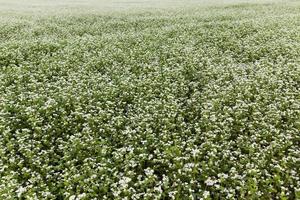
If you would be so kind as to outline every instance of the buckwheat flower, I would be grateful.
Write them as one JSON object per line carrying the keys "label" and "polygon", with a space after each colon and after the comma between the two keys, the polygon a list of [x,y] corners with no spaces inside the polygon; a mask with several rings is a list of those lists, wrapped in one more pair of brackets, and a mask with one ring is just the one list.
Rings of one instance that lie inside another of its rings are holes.
{"label": "buckwheat flower", "polygon": [[191,152],[192,156],[195,157],[196,157],[197,153],[198,155],[200,151],[199,149],[193,149]]}
{"label": "buckwheat flower", "polygon": [[205,181],[205,184],[208,186],[213,186],[217,181],[212,180],[210,177]]}
{"label": "buckwheat flower", "polygon": [[77,196],[73,195],[69,197],[69,200],[75,200],[77,198],[75,197]]}
{"label": "buckwheat flower", "polygon": [[42,192],[42,195],[45,197],[47,197],[51,195],[51,193],[47,191],[48,192]]}
{"label": "buckwheat flower", "polygon": [[28,190],[26,188],[21,186],[22,187],[19,187],[17,191],[16,190],[18,198],[21,198],[21,195]]}
{"label": "buckwheat flower", "polygon": [[154,187],[154,191],[159,192],[157,193],[162,193],[163,191],[160,185],[158,187]]}
{"label": "buckwheat flower", "polygon": [[82,199],[86,197],[86,193],[81,193],[83,194],[78,195],[78,200]]}
{"label": "buckwheat flower", "polygon": [[130,160],[129,163],[130,166],[134,168],[135,167],[139,164],[135,163],[137,162],[133,160]]}
{"label": "buckwheat flower", "polygon": [[168,193],[168,195],[171,199],[175,199],[175,196],[178,191],[172,191]]}
{"label": "buckwheat flower", "polygon": [[209,197],[210,196],[210,192],[208,191],[204,191],[203,196],[205,199]]}
{"label": "buckwheat flower", "polygon": [[117,190],[118,191],[113,191],[113,196],[118,197],[121,193],[121,191]]}
{"label": "buckwheat flower", "polygon": [[187,163],[186,162],[185,167],[190,168],[192,168],[196,165],[193,163]]}
{"label": "buckwheat flower", "polygon": [[146,175],[148,176],[152,176],[154,174],[154,170],[153,170],[149,168],[148,168],[144,170]]}
{"label": "buckwheat flower", "polygon": [[141,142],[143,145],[147,143],[147,141],[146,140],[142,140]]}
{"label": "buckwheat flower", "polygon": [[128,177],[123,177],[119,182],[121,188],[127,188],[128,186],[128,184],[132,179]]}

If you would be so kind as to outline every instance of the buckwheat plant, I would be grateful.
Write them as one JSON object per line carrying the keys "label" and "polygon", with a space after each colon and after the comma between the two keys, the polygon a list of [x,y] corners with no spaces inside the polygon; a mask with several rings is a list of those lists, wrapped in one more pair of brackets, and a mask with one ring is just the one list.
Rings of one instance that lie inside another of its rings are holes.
{"label": "buckwheat plant", "polygon": [[108,199],[123,200],[172,199],[177,200],[250,199],[300,199],[300,2],[293,0],[183,0],[117,1],[93,0],[63,1],[29,0],[0,0],[0,199],[7,200],[47,199],[87,200]]}

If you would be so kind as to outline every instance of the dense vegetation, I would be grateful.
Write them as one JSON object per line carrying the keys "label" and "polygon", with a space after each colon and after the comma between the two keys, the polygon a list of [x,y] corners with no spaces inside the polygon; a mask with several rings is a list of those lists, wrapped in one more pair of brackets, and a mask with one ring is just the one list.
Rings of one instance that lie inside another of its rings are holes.
{"label": "dense vegetation", "polygon": [[267,1],[257,4],[231,1],[223,4],[208,5],[194,2],[189,6],[147,8],[98,11],[86,7],[80,13],[71,7],[48,10],[40,5],[16,10],[7,5],[0,11],[0,199],[220,199],[300,199],[300,4],[296,1]]}

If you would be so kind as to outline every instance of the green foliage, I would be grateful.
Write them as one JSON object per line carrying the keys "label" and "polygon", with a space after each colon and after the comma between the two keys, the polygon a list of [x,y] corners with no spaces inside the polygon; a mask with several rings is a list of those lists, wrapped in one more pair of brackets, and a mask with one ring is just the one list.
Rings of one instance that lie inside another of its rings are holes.
{"label": "green foliage", "polygon": [[68,12],[60,11],[33,15],[23,12],[8,13],[0,10],[0,71],[0,199],[222,199],[300,199],[300,3],[289,1],[271,1],[267,4],[242,3],[228,3],[203,6],[192,2],[190,6],[165,9],[128,10],[117,12],[101,12],[86,10],[76,14],[74,7]]}

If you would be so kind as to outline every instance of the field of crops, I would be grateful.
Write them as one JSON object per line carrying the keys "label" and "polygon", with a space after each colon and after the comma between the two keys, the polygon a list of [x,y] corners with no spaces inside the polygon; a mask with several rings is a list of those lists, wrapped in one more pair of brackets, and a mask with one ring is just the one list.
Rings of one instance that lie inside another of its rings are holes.
{"label": "field of crops", "polygon": [[160,0],[76,0],[0,0],[0,199],[7,200],[55,199],[59,200],[120,199],[174,199],[178,200],[193,199],[300,199],[300,1],[294,0]]}

